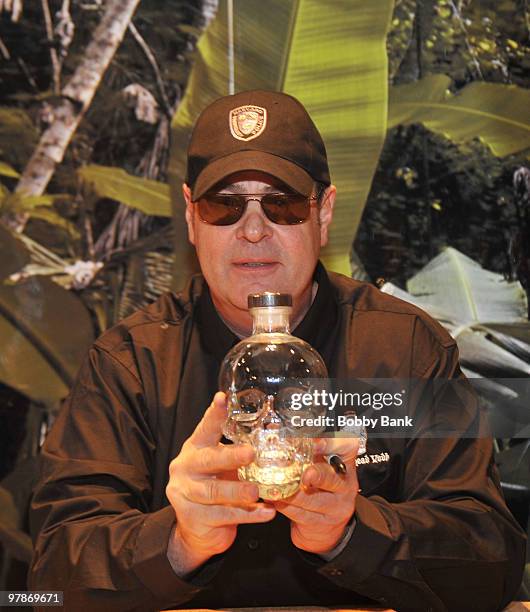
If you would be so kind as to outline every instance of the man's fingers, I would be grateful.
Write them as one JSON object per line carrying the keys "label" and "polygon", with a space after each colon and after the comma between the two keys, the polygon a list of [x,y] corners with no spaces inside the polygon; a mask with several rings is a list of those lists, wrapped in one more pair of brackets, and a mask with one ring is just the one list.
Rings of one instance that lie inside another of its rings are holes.
{"label": "man's fingers", "polygon": [[275,502],[275,506],[278,512],[279,512],[295,523],[304,524],[304,523],[313,522],[319,518],[318,515],[303,508],[289,503],[281,502]]}
{"label": "man's fingers", "polygon": [[321,438],[315,441],[315,455],[331,455],[336,454],[340,456],[344,462],[352,462],[357,456],[359,445],[359,438],[347,437],[349,438],[339,437],[334,438]]}
{"label": "man's fingers", "polygon": [[258,503],[249,508],[241,508],[226,506],[210,506],[208,512],[203,514],[205,523],[212,527],[221,527],[231,525],[269,522],[275,517],[276,511],[273,507]]}
{"label": "man's fingers", "polygon": [[190,453],[190,460],[194,463],[190,467],[189,471],[197,475],[212,475],[237,470],[240,466],[249,464],[254,459],[254,451],[250,445],[246,444],[236,444],[232,445],[219,445],[215,447],[207,447],[201,448],[200,452],[195,452],[192,456]]}
{"label": "man's fingers", "polygon": [[226,402],[225,394],[221,392],[217,392],[214,397],[212,402],[204,414],[201,420],[188,440],[194,445],[199,448],[210,446],[215,446],[220,440],[222,436],[222,429],[227,417]]}
{"label": "man's fingers", "polygon": [[325,462],[320,462],[312,465],[305,471],[302,477],[303,486],[318,489],[332,493],[346,493],[351,490],[358,491],[358,483],[355,466],[350,463],[347,467],[346,475],[337,474],[332,467]]}
{"label": "man's fingers", "polygon": [[313,520],[321,519],[332,511],[337,501],[336,497],[330,493],[322,491],[314,491],[310,492],[300,489],[292,496],[284,500],[280,500],[274,503],[275,507],[291,519],[300,522],[306,522]]}
{"label": "man's fingers", "polygon": [[254,484],[235,481],[229,481],[217,479],[203,479],[199,480],[190,480],[187,484],[184,494],[189,501],[206,505],[243,505],[257,502],[259,496],[258,487]]}

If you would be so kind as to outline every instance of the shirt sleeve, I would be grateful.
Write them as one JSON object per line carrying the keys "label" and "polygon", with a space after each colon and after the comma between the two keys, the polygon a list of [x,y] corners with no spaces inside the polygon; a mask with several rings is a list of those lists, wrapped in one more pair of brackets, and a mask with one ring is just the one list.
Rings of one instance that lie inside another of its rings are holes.
{"label": "shirt sleeve", "polygon": [[349,522],[339,543],[330,551],[326,553],[320,553],[319,556],[324,560],[328,562],[332,561],[336,557],[344,550],[352,535],[355,527],[356,520],[354,515]]}
{"label": "shirt sleeve", "polygon": [[[424,426],[413,439],[406,440],[401,486],[397,501],[391,502],[379,496],[365,497],[359,494],[355,511],[356,527],[342,552],[318,570],[339,586],[352,589],[387,606],[404,612],[417,610],[434,612],[469,610],[498,611],[514,598],[520,585],[525,557],[525,536],[506,507],[493,461],[492,441],[488,434],[485,418],[470,385],[460,372],[456,345],[434,343],[434,351],[423,352],[422,359],[417,361],[415,376],[427,379],[440,379],[439,392],[434,395]],[[459,435],[440,438],[434,430],[442,425],[446,430],[452,427]],[[419,338],[419,345],[433,346],[432,337]],[[458,393],[453,385],[443,381],[456,381]]]}
{"label": "shirt sleeve", "polygon": [[41,455],[41,472],[32,503],[30,519],[35,548],[28,586],[34,590],[63,590],[66,610],[157,610],[186,601],[201,589],[178,578],[173,571],[167,557],[167,544],[176,517],[170,505],[153,513],[148,510],[152,491],[150,474],[156,443],[148,427],[141,384],[134,373],[102,349],[92,348],[76,383],[45,443]]}

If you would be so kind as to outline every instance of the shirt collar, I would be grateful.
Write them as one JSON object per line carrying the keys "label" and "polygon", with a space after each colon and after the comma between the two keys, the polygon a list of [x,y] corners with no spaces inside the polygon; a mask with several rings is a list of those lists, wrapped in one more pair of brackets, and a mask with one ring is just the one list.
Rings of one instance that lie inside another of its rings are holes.
{"label": "shirt collar", "polygon": [[[291,333],[296,336],[306,341],[320,353],[329,369],[332,357],[335,338],[338,326],[338,306],[335,294],[323,265],[318,261],[313,278],[318,284],[318,289],[315,297],[309,309],[303,319]],[[198,304],[198,318],[200,329],[201,342],[205,350],[213,355],[220,364],[226,354],[240,339],[228,328],[219,315],[213,303],[209,289],[205,282]]]}

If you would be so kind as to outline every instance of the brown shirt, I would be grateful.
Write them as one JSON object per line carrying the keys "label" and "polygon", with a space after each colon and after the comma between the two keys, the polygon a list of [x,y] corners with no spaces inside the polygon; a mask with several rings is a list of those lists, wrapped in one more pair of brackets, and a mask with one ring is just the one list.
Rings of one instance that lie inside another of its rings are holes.
{"label": "brown shirt", "polygon": [[[329,563],[295,549],[290,540],[288,521],[280,515],[269,524],[240,526],[235,544],[224,554],[216,556],[186,582],[176,577],[166,557],[167,541],[176,517],[165,496],[169,464],[199,421],[214,392],[220,359],[236,339],[218,318],[201,277],[194,277],[183,296],[168,294],[105,333],[91,349],[75,385],[42,451],[42,475],[32,504],[32,526],[37,545],[29,585],[34,589],[64,590],[66,610],[151,610],[174,606],[213,607],[264,605],[350,605],[370,598],[400,610],[497,610],[515,595],[524,565],[524,536],[504,504],[493,465],[491,438],[463,436],[442,439],[425,436],[368,440],[368,454],[389,457],[389,461],[359,465],[358,473],[362,494],[357,499],[355,532],[343,551]],[[319,290],[312,307],[296,331],[322,352],[332,375],[343,378],[457,379],[461,377],[456,346],[450,336],[423,312],[372,287],[332,273],[329,280],[320,266],[317,271]],[[461,432],[483,430],[483,418],[471,392],[459,397],[436,396],[433,411]]]}

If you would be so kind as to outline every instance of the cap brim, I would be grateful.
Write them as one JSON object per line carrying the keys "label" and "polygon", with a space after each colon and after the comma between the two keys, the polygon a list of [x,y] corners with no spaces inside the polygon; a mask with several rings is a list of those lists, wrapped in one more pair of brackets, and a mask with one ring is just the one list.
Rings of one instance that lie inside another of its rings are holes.
{"label": "cap brim", "polygon": [[237,172],[246,171],[260,171],[275,177],[300,194],[310,196],[313,190],[314,181],[306,171],[289,160],[261,151],[255,150],[251,151],[246,150],[236,152],[215,160],[205,167],[198,177],[192,190],[192,200],[197,200],[213,186],[227,177]]}

